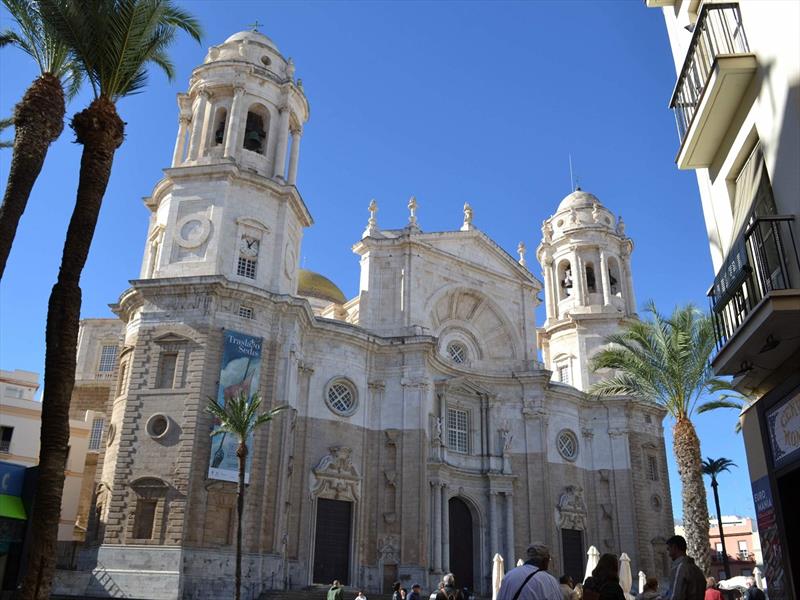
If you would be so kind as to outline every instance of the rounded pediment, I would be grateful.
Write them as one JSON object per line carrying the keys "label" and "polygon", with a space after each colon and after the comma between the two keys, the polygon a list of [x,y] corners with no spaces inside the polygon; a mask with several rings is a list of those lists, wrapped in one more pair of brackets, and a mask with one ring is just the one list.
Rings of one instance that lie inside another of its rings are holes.
{"label": "rounded pediment", "polygon": [[447,361],[456,366],[471,364],[475,361],[486,360],[513,360],[519,357],[518,339],[510,322],[500,307],[486,296],[474,290],[458,288],[443,292],[432,302],[431,320],[440,339],[440,352]]}

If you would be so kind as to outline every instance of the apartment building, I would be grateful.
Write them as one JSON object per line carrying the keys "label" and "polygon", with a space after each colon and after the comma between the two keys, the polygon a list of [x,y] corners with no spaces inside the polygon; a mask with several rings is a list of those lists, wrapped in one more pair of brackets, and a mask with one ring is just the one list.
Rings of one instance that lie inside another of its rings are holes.
{"label": "apartment building", "polygon": [[[35,468],[39,460],[41,417],[41,402],[34,399],[39,386],[37,373],[19,370],[9,371],[1,370],[0,375],[0,469],[3,475],[21,482],[10,490],[0,490],[5,497],[0,509],[0,590],[14,589],[18,578],[19,560],[17,555],[23,552],[27,521],[31,518],[32,496],[37,475]],[[90,500],[94,484],[94,468],[86,469],[95,465],[104,423],[103,413],[84,411],[70,419],[70,439],[58,533],[59,564],[69,564],[72,560],[77,542],[84,541]]]}
{"label": "apartment building", "polygon": [[800,272],[797,265],[800,234],[800,2],[779,0],[743,0],[737,3],[690,0],[644,0],[648,7],[662,9],[676,68],[676,83],[669,102],[677,124],[676,167],[696,172],[715,273],[709,275],[709,300],[718,342],[712,366],[717,375],[731,376],[737,389],[754,401],[742,414],[742,424],[770,599],[794,598],[800,582],[800,518],[795,508],[800,502]]}
{"label": "apartment building", "polygon": [[[763,572],[763,561],[759,536],[751,518],[732,515],[722,515],[722,521],[725,544],[732,577],[739,576],[752,576],[757,565]],[[717,519],[711,519],[709,530],[709,537],[712,550],[712,575],[719,580],[725,579],[722,542]]]}

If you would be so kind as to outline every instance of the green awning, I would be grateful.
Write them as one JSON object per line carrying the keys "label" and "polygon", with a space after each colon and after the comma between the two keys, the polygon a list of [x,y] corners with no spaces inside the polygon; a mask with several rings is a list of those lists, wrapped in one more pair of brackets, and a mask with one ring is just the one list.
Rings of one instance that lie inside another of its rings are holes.
{"label": "green awning", "polygon": [[0,517],[4,517],[8,518],[26,520],[27,516],[22,501],[20,497],[0,494]]}

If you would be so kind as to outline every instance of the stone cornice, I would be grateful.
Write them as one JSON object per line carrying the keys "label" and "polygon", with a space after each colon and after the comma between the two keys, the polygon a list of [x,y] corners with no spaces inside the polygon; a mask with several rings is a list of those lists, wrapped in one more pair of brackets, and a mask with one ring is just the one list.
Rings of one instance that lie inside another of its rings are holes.
{"label": "stone cornice", "polygon": [[270,178],[240,169],[236,163],[229,159],[221,159],[217,163],[205,165],[189,165],[165,169],[165,176],[156,184],[152,196],[145,199],[145,203],[152,212],[157,209],[161,197],[169,192],[175,182],[199,177],[215,179],[236,179],[240,182],[256,187],[260,191],[268,191],[278,198],[287,200],[298,219],[305,228],[312,225],[314,221],[305,203],[296,186],[282,183]]}

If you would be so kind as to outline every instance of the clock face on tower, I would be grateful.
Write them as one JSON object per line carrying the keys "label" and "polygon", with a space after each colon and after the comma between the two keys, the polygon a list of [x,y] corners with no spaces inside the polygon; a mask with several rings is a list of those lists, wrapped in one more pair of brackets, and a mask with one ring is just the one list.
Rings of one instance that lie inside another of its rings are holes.
{"label": "clock face on tower", "polygon": [[240,242],[240,251],[242,255],[249,257],[255,257],[258,255],[259,247],[259,240],[245,236],[243,236]]}

